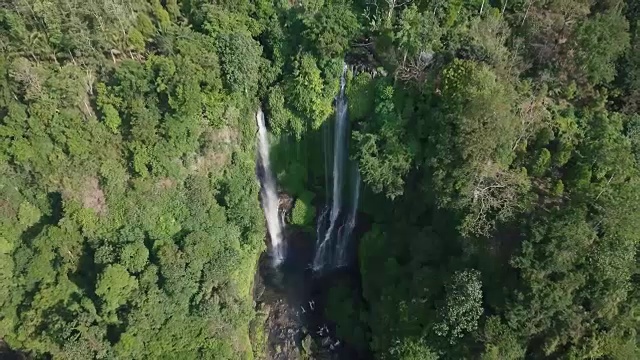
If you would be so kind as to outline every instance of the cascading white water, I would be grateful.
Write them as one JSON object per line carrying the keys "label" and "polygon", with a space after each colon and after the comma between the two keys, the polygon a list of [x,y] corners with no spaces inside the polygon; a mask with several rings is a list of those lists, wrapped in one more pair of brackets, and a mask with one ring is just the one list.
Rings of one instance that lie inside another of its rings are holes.
{"label": "cascading white water", "polygon": [[[345,139],[347,123],[347,100],[345,94],[347,65],[345,65],[340,81],[340,91],[336,101],[336,109],[334,147],[333,172],[332,176],[333,180],[332,205],[331,205],[329,226],[323,237],[320,230],[318,233],[318,244],[314,258],[313,265],[314,270],[319,270],[324,267],[333,232],[340,213],[342,202],[343,172],[346,143]],[[325,213],[318,221],[318,229],[319,231],[323,226]]]}
{"label": "cascading white water", "polygon": [[347,266],[347,250],[349,243],[350,237],[355,227],[356,223],[360,192],[361,180],[358,168],[354,164],[354,175],[353,196],[350,211],[345,223],[341,228],[339,234],[336,255],[334,262],[338,266]]}
{"label": "cascading white water", "polygon": [[262,170],[261,185],[261,196],[263,211],[264,211],[268,230],[271,241],[272,253],[273,258],[276,265],[282,262],[284,258],[283,228],[284,224],[279,213],[279,200],[277,192],[275,179],[271,170],[269,154],[269,143],[268,134],[265,123],[264,115],[261,109],[258,109],[256,116],[258,128],[258,142],[259,162]]}
{"label": "cascading white water", "polygon": [[330,230],[334,226],[341,209],[342,201],[343,169],[346,143],[345,142],[345,137],[347,121],[347,103],[345,95],[346,80],[345,76],[347,68],[345,67],[340,82],[340,92],[336,102],[336,125],[334,151],[333,174],[333,187]]}
{"label": "cascading white water", "polygon": [[[328,150],[330,147],[331,129],[326,123],[323,127],[323,151],[324,165],[325,181],[325,185],[329,184],[329,163],[330,153]],[[325,199],[329,199],[329,187],[325,186]]]}

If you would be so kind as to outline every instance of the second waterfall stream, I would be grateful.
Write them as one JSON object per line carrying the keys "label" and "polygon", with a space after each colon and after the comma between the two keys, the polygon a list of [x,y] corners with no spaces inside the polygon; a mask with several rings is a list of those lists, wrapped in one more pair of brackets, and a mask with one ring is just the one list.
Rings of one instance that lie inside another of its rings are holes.
{"label": "second waterfall stream", "polygon": [[[346,83],[347,67],[345,66],[340,81],[340,89],[335,101],[335,119],[332,129],[330,120],[324,124],[325,145],[324,147],[326,190],[325,205],[317,219],[315,252],[311,266],[316,273],[348,265],[350,239],[356,224],[361,181],[357,163],[348,158],[348,142],[350,137],[349,124],[347,113]],[[279,210],[279,199],[276,182],[270,163],[270,149],[269,136],[263,111],[259,108],[255,116],[258,127],[258,175],[261,187],[261,202],[271,243],[271,252],[273,261],[276,266],[285,260],[285,243],[283,237],[284,219]],[[333,132],[333,144],[328,143]],[[345,196],[348,192],[352,196]]]}
{"label": "second waterfall stream", "polygon": [[[325,173],[329,176],[329,169],[327,165],[329,152],[333,150],[333,159],[331,176],[332,182],[332,192],[327,191],[327,203],[317,220],[316,229],[316,250],[312,266],[315,272],[347,265],[347,251],[351,233],[355,227],[360,189],[360,178],[356,163],[351,161],[347,162],[348,156],[348,150],[349,128],[347,112],[347,99],[345,95],[347,67],[345,65],[340,81],[340,89],[336,101],[333,149],[325,145]],[[353,170],[353,184],[350,190],[353,195],[351,204],[344,206],[343,201],[346,162]],[[329,125],[325,123],[325,131],[330,132]],[[330,186],[327,175],[326,187]],[[345,206],[350,210],[345,214]]]}
{"label": "second waterfall stream", "polygon": [[261,198],[262,206],[266,219],[268,232],[271,240],[271,248],[274,264],[278,265],[284,260],[285,252],[283,237],[283,228],[284,224],[282,218],[279,213],[279,200],[276,183],[270,164],[270,152],[269,137],[265,123],[264,114],[261,109],[258,109],[256,116],[258,128],[258,142],[259,162],[260,170],[259,175],[261,187]]}

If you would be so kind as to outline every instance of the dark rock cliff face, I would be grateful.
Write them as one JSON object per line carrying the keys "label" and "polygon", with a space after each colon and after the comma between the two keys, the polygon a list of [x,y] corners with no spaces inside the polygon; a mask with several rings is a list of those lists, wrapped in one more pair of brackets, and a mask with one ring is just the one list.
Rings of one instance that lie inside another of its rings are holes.
{"label": "dark rock cliff face", "polygon": [[287,230],[285,236],[288,248],[288,254],[295,254],[295,256],[288,256],[284,264],[277,268],[273,268],[273,264],[267,252],[260,257],[254,288],[254,297],[257,311],[264,315],[263,331],[266,341],[263,351],[266,359],[279,360],[309,359],[311,354],[311,341],[305,323],[304,315],[311,310],[308,305],[305,307],[308,291],[305,279],[305,270],[304,254],[312,254],[313,248],[312,239],[307,238],[303,231]]}
{"label": "dark rock cliff face", "polygon": [[294,198],[290,195],[284,192],[279,192],[278,196],[279,200],[279,211],[285,214],[285,215],[289,215],[290,214],[294,204]]}
{"label": "dark rock cliff face", "polygon": [[[359,297],[359,278],[357,259],[357,239],[368,227],[368,221],[362,216],[354,231],[354,235],[348,250],[349,256],[348,266],[319,273],[313,271],[312,266],[316,243],[316,232],[285,224],[283,235],[286,248],[284,262],[275,268],[268,250],[261,255],[254,280],[253,295],[257,317],[251,325],[251,338],[256,359],[275,360],[342,359],[354,360],[371,358],[336,334],[337,325],[327,318],[326,307],[329,301],[332,286],[340,283],[345,284]],[[280,218],[286,222],[290,217],[294,202],[293,197],[282,191],[278,193]],[[264,240],[269,249],[268,233]]]}
{"label": "dark rock cliff face", "polygon": [[332,284],[345,280],[359,279],[356,266],[344,268],[328,273],[317,274],[313,272],[309,265],[313,259],[315,243],[315,233],[311,233],[289,226],[285,231],[285,241],[287,245],[286,259],[278,268],[274,268],[272,260],[266,251],[260,258],[257,272],[254,283],[254,299],[260,320],[260,329],[263,334],[263,343],[259,344],[254,343],[254,347],[261,346],[262,359],[273,360],[324,359],[346,359],[353,360],[370,358],[355,350],[348,342],[336,335],[336,325],[326,318],[325,307]]}

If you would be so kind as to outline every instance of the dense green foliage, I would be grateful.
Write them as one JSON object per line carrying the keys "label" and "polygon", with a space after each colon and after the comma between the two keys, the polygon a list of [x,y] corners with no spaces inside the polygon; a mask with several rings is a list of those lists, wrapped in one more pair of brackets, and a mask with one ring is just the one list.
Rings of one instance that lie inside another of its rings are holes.
{"label": "dense green foliage", "polygon": [[[450,2],[421,1],[406,7],[368,7],[370,16],[380,21],[372,31],[374,44],[369,45],[389,75],[368,80],[360,74],[351,83],[351,115],[356,122],[354,157],[359,159],[363,178],[371,192],[364,210],[373,216],[375,224],[360,242],[360,262],[364,300],[368,306],[360,321],[369,327],[370,344],[375,356],[383,359],[450,358],[514,359],[523,358],[638,358],[636,313],[639,308],[636,254],[640,233],[632,228],[639,222],[639,164],[633,150],[637,141],[636,86],[628,82],[637,72],[634,57],[638,18],[638,7],[622,1],[552,1]],[[396,117],[380,127],[380,107],[390,100]],[[395,79],[392,90],[381,91],[391,78]],[[394,142],[402,144],[401,151],[395,151]]]}
{"label": "dense green foliage", "polygon": [[342,0],[266,1],[145,0],[61,1],[20,0],[0,7],[0,339],[39,358],[69,359],[260,358],[265,336],[249,295],[257,256],[263,249],[264,229],[255,177],[255,129],[253,113],[262,102],[273,138],[272,160],[280,186],[294,198],[290,223],[309,230],[329,179],[324,169],[335,95],[345,59],[358,70],[348,72],[350,158],[358,162],[364,185],[360,209],[372,224],[358,245],[362,294],[340,282],[330,289],[325,316],[336,324],[336,334],[360,352],[382,359],[640,359],[637,338],[640,303],[637,254],[640,212],[640,6],[632,0],[480,0],[350,1]]}
{"label": "dense green foliage", "polygon": [[[24,1],[0,9],[0,90],[0,166],[2,173],[0,180],[0,337],[14,348],[25,349],[38,358],[75,359],[104,358],[131,359],[177,357],[183,359],[252,357],[247,328],[253,314],[250,290],[257,256],[263,248],[264,229],[254,172],[254,121],[258,73],[264,61],[259,43],[249,35],[200,32],[183,25],[189,20],[180,8],[163,7],[159,2],[54,2]],[[234,14],[232,10],[219,7],[209,11]],[[215,26],[205,19],[203,27]]]}

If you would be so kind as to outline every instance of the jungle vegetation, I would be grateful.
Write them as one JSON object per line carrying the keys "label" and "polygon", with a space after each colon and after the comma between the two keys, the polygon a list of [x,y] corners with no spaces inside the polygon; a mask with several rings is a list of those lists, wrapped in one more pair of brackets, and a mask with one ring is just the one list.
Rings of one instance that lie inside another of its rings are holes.
{"label": "jungle vegetation", "polygon": [[261,359],[262,350],[250,341],[249,328],[257,319],[250,294],[258,256],[264,249],[265,228],[255,175],[255,110],[262,104],[274,139],[273,160],[280,187],[296,199],[289,225],[312,230],[316,203],[323,196],[325,181],[320,129],[331,116],[344,62],[352,65],[347,84],[351,129],[350,157],[358,162],[364,185],[360,210],[372,224],[359,241],[358,256],[362,289],[336,287],[326,316],[336,322],[340,337],[377,359],[637,359],[640,301],[637,251],[640,233],[640,3],[632,0],[57,0],[8,0],[0,5],[0,340],[38,359]]}

